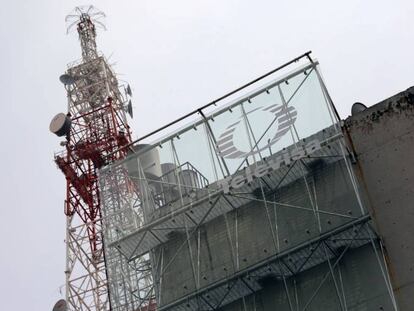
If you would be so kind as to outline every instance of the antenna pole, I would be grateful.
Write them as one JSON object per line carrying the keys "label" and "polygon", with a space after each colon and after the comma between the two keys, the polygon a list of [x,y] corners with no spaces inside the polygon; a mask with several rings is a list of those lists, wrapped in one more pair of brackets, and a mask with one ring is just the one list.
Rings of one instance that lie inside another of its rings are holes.
{"label": "antenna pole", "polygon": [[97,53],[96,38],[96,31],[94,23],[91,21],[91,17],[86,13],[81,13],[79,21],[77,28],[81,45],[82,55],[83,61],[87,62],[94,59],[98,57]]}
{"label": "antenna pole", "polygon": [[66,239],[66,299],[68,311],[83,311],[136,310],[145,304],[137,300],[136,296],[148,297],[139,288],[152,281],[148,277],[133,284],[126,283],[122,276],[140,271],[135,262],[133,267],[115,248],[107,246],[111,243],[110,238],[118,238],[119,233],[109,224],[105,222],[105,201],[112,202],[111,208],[117,211],[124,207],[130,208],[129,201],[122,205],[120,201],[134,196],[137,192],[126,171],[122,170],[113,175],[108,175],[109,186],[114,192],[110,199],[101,198],[102,186],[98,177],[103,167],[126,157],[128,152],[126,146],[132,142],[125,111],[130,95],[121,92],[116,76],[103,56],[98,56],[96,44],[96,26],[105,27],[99,20],[104,14],[93,7],[77,7],[72,14],[67,16],[66,21],[71,23],[69,29],[76,25],[82,49],[82,62],[71,66],[67,70],[60,78],[67,92],[68,104],[68,112],[59,114],[52,120],[50,129],[55,134],[66,139],[60,144],[66,148],[55,156],[55,162],[66,178],[66,196],[64,207],[64,212],[67,218]]}

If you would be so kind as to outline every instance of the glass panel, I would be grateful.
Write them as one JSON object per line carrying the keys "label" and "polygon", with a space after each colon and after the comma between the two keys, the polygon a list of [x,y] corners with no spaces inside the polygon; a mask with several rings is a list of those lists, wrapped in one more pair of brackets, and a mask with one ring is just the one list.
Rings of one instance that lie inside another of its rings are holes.
{"label": "glass panel", "polygon": [[219,179],[223,178],[224,174],[223,170],[217,160],[213,160],[216,156],[213,145],[209,141],[205,124],[201,122],[201,124],[190,129],[172,139],[172,141],[177,160],[177,165],[182,166],[189,164],[207,181],[203,185],[207,185]]}
{"label": "glass panel", "polygon": [[244,103],[243,107],[246,114],[246,122],[249,128],[250,135],[252,138],[254,147],[251,153],[258,156],[259,160],[269,156],[293,144],[292,130],[290,126],[291,120],[295,120],[296,113],[294,110],[290,111],[290,107],[284,105],[277,87],[273,87],[256,96],[249,101]]}
{"label": "glass panel", "polygon": [[237,171],[244,159],[243,155],[250,150],[247,134],[243,119],[243,113],[239,104],[237,106],[222,112],[215,114],[210,118],[208,118],[208,124],[211,130],[211,138],[217,143],[217,154],[222,160],[228,171],[228,175],[230,175]]}
{"label": "glass panel", "polygon": [[[358,247],[369,243],[365,236],[353,242],[354,222],[363,214],[344,141],[336,122],[314,64],[310,64],[306,72],[303,68],[292,74],[262,87],[219,110],[173,133],[168,137],[150,144],[135,146],[136,152],[123,162],[134,185],[138,203],[136,228],[126,230],[122,221],[128,218],[114,217],[109,220],[117,223],[113,228],[126,231],[118,241],[111,240],[129,261],[151,254],[153,269],[160,307],[177,302],[177,309],[185,296],[187,306],[196,309],[197,298],[194,293],[205,295],[226,303],[245,295],[244,289],[233,284],[239,292],[223,297],[226,280],[247,271],[251,279],[244,279],[255,289],[271,277],[279,280],[316,267],[334,256],[319,246],[324,245],[316,240],[336,228],[335,238],[323,240],[332,246],[332,254],[358,242]],[[112,196],[103,194],[105,208],[118,200]],[[128,207],[128,199],[121,203]],[[176,284],[184,285],[176,290]]]}
{"label": "glass panel", "polygon": [[322,130],[323,129],[331,127],[334,123],[330,114],[327,102],[324,95],[315,69],[307,71],[307,75],[301,74],[287,80],[288,84],[284,83],[280,84],[281,95],[284,101],[289,107],[293,107],[296,118],[292,126],[295,132],[296,139],[301,139],[306,138]]}

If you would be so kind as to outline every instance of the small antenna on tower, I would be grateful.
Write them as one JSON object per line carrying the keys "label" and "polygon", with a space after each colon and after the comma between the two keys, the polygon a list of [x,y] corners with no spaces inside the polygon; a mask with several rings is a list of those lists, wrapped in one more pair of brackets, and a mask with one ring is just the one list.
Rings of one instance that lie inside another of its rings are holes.
{"label": "small antenna on tower", "polygon": [[82,6],[75,7],[72,12],[67,15],[65,19],[66,24],[67,34],[71,32],[75,25],[82,21],[82,18],[87,18],[96,25],[103,30],[107,30],[104,21],[106,17],[105,13],[101,11],[92,5]]}
{"label": "small antenna on tower", "polygon": [[133,109],[131,100],[129,100],[129,101],[126,107],[125,106],[125,111],[129,114],[132,119],[133,117]]}
{"label": "small antenna on tower", "polygon": [[67,311],[67,304],[65,300],[64,299],[60,299],[59,302],[58,300],[54,306],[52,311]]}
{"label": "small antenna on tower", "polygon": [[103,12],[91,5],[87,6],[80,6],[75,8],[70,14],[66,16],[65,20],[67,28],[67,34],[73,29],[75,25],[78,33],[81,44],[82,53],[82,57],[85,62],[87,62],[97,58],[98,56],[95,38],[96,38],[96,26],[105,30],[107,30],[103,20],[106,16]]}
{"label": "small antenna on tower", "polygon": [[130,96],[132,96],[132,91],[129,84],[128,84],[126,88],[126,93]]}

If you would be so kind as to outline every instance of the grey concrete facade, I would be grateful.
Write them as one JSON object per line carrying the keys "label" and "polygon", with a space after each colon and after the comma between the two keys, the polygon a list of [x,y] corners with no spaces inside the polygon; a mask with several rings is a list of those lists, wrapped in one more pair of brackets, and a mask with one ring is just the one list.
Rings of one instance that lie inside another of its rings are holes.
{"label": "grey concrete facade", "polygon": [[[264,195],[267,201],[283,203],[268,205],[261,200],[252,200],[236,209],[201,225],[196,235],[190,237],[178,229],[167,243],[160,245],[153,254],[154,263],[161,260],[170,264],[166,268],[159,265],[154,274],[162,276],[157,283],[158,305],[161,310],[264,310],[315,310],[393,310],[393,304],[387,287],[384,264],[377,244],[366,235],[356,237],[362,244],[352,245],[351,237],[334,237],[329,233],[361,217],[366,217],[366,212],[359,206],[357,195],[353,187],[346,163],[340,156],[335,160],[309,158],[304,160],[302,164],[307,170],[304,179],[302,175],[283,187],[270,191],[265,195],[258,191],[258,180],[240,189],[240,193],[255,192],[259,199]],[[316,255],[316,263],[305,269],[294,270],[312,258],[312,253],[296,252],[292,250],[312,240],[321,238],[318,243],[327,247]],[[239,275],[250,291],[243,290],[235,280],[235,275]],[[273,257],[282,253],[288,254],[275,264]],[[335,245],[336,239],[350,242],[348,252],[346,243]],[[320,210],[316,218],[312,205],[317,203]],[[224,304],[227,295],[234,295],[235,298]],[[337,150],[334,143],[324,148]],[[222,197],[216,204],[226,204]],[[351,225],[355,233],[358,227]],[[263,268],[269,267],[268,271],[263,272]],[[231,193],[226,198],[231,201]],[[326,254],[333,251],[332,257]]]}
{"label": "grey concrete facade", "polygon": [[[356,249],[346,254],[341,264],[340,272],[343,279],[343,283],[347,285],[345,292],[345,304],[341,305],[340,300],[335,290],[335,285],[332,279],[327,280],[321,288],[318,294],[306,310],[318,311],[325,310],[347,310],[351,311],[374,310],[394,310],[390,302],[386,288],[382,286],[383,282],[380,274],[378,274],[378,266],[371,264],[377,260],[369,245]],[[291,310],[285,291],[283,284],[279,282],[270,282],[263,290],[253,295],[248,296],[244,299],[233,303],[220,310],[227,311],[256,310],[260,311]],[[288,281],[288,288],[292,298],[292,310],[303,310],[305,306],[304,302],[308,301],[313,291],[320,283],[323,276],[328,270],[328,265],[320,265],[301,274],[297,277]],[[295,303],[295,293],[298,297],[298,304]],[[336,276],[339,280],[339,269]]]}
{"label": "grey concrete facade", "polygon": [[414,193],[414,167],[412,163],[414,156],[414,88],[409,89],[381,102],[354,116],[349,117],[345,122],[345,128],[357,157],[357,165],[356,170],[370,202],[370,212],[378,233],[381,237],[384,243],[387,256],[387,261],[398,306],[401,311],[413,310],[414,278],[414,209],[413,205]]}
{"label": "grey concrete facade", "polygon": [[[159,247],[157,258],[162,250],[164,262],[172,261],[171,265],[164,273],[162,286],[161,305],[168,304],[182,297],[195,291],[197,287],[191,266],[197,250],[200,254],[200,280],[198,288],[203,288],[266,259],[271,255],[291,248],[301,243],[316,237],[320,234],[317,221],[314,216],[305,183],[302,178],[280,189],[271,195],[277,197],[277,202],[285,202],[292,206],[297,206],[309,208],[305,210],[275,205],[266,207],[262,202],[254,201],[202,225],[200,229],[200,235],[192,237],[189,244],[181,248],[187,237],[184,232],[178,232],[166,243]],[[358,215],[360,211],[349,178],[344,174],[345,168],[341,161],[316,169],[313,175],[314,185],[319,197],[318,204],[323,211],[348,215]],[[350,221],[351,219],[328,214],[320,214],[322,232],[326,232]],[[277,238],[279,242],[278,250],[273,240],[272,231],[278,228]],[[237,238],[239,242],[236,251],[235,244]]]}
{"label": "grey concrete facade", "polygon": [[[394,310],[395,306],[386,281],[389,274],[398,310],[412,310],[414,287],[414,247],[412,243],[414,235],[414,211],[411,207],[414,194],[414,170],[410,160],[414,159],[414,88],[411,88],[344,120],[343,128],[349,148],[356,156],[351,166],[358,180],[358,188],[367,213],[372,219],[371,224],[382,241],[374,246],[367,244],[348,251],[333,272],[334,277],[328,278],[310,304],[306,303],[330,267],[326,261],[293,277],[286,278],[285,283],[269,274],[269,278],[260,279],[261,287],[217,309],[226,311],[247,310],[272,310],[276,307],[281,310],[377,310]],[[190,239],[185,247],[180,248],[188,237],[179,232],[167,243],[159,247],[154,254],[168,260],[175,256],[174,262],[164,275],[162,284],[157,284],[158,290],[162,292],[159,307],[166,310],[176,301],[210,286],[276,254],[319,235],[315,219],[303,211],[270,207],[257,202],[252,202],[236,210],[202,225],[199,229],[199,235]],[[320,205],[328,211],[352,215],[358,214],[358,208],[348,179],[343,177],[341,163],[331,164],[313,172],[313,184],[317,190]],[[287,201],[291,204],[310,207],[311,203],[306,194],[305,185],[299,180],[286,185],[273,194],[280,201]],[[346,223],[342,218],[324,214],[320,216],[320,226],[327,231]],[[201,259],[196,276],[192,267],[196,252]],[[277,227],[279,231],[278,237],[279,249],[275,248],[272,229]],[[241,241],[236,252],[239,262],[235,262],[234,242],[237,238]],[[342,291],[338,291],[338,278],[341,280]],[[238,223],[235,231],[236,218]]]}
{"label": "grey concrete facade", "polygon": [[[410,310],[413,276],[412,269],[413,249],[411,245],[413,212],[409,209],[413,191],[414,171],[409,164],[414,155],[413,120],[413,93],[410,89],[341,122],[330,114],[332,122],[313,127],[310,123],[300,123],[309,130],[304,137],[295,136],[296,127],[291,130],[292,141],[272,149],[269,141],[261,150],[260,156],[247,158],[236,163],[220,158],[220,154],[214,148],[215,135],[208,130],[218,118],[205,121],[204,131],[193,127],[183,130],[191,139],[187,141],[182,133],[172,135],[161,143],[148,145],[148,150],[161,154],[148,161],[139,154],[130,156],[132,169],[126,165],[131,179],[138,190],[137,212],[143,212],[143,220],[125,222],[133,211],[127,207],[124,214],[115,213],[115,231],[120,232],[119,226],[123,226],[122,237],[111,242],[110,247],[115,247],[131,264],[137,261],[145,263],[139,273],[151,273],[151,286],[129,291],[142,302],[156,303],[159,311],[213,310],[244,311],[286,310],[290,311],[323,310]],[[199,143],[207,138],[210,143],[205,151],[210,152],[214,178],[208,182],[209,166],[182,147],[195,142]],[[159,176],[151,170],[159,161],[161,166],[175,167]],[[190,172],[197,182],[181,178],[182,174]],[[227,172],[216,170],[216,165],[227,168]],[[239,165],[228,171],[227,164]],[[305,112],[303,120],[313,121]],[[116,197],[116,193],[109,191],[109,198]],[[233,113],[231,108],[222,113]],[[302,146],[315,146],[309,149]]]}

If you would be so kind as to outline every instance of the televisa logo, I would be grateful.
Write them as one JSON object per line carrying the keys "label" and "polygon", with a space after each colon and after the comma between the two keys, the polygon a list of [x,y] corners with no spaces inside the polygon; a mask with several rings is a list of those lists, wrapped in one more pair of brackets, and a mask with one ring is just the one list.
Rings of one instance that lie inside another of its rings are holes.
{"label": "televisa logo", "polygon": [[293,162],[305,157],[322,148],[319,140],[315,139],[314,140],[304,143],[297,144],[292,150],[287,150],[269,160],[265,160],[259,164],[246,167],[243,173],[230,176],[217,182],[219,187],[223,190],[224,193],[229,193],[231,189],[237,189],[243,186],[244,184],[249,183],[255,178],[259,178],[273,171],[278,170],[281,166],[285,166],[289,165]]}
{"label": "televisa logo", "polygon": [[248,156],[256,154],[264,150],[277,143],[282,137],[288,133],[296,121],[297,117],[297,111],[293,106],[289,106],[285,104],[273,104],[265,107],[260,106],[245,114],[247,115],[253,113],[264,113],[273,115],[274,119],[271,124],[276,130],[274,136],[269,140],[267,144],[249,151],[244,151],[239,149],[234,142],[234,135],[237,130],[241,128],[243,117],[240,117],[238,121],[229,125],[219,137],[217,143],[217,148],[220,155],[221,156],[229,159],[244,158]]}

